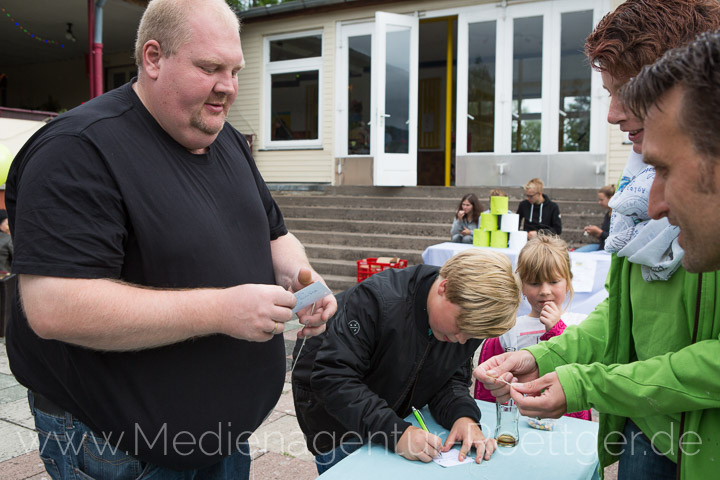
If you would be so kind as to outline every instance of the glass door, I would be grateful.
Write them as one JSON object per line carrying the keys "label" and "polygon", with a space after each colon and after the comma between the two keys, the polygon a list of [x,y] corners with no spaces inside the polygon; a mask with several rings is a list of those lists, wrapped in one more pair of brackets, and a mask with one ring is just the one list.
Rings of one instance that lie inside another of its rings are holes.
{"label": "glass door", "polygon": [[373,147],[374,153],[374,162],[373,171],[374,185],[391,186],[415,186],[417,182],[417,95],[418,73],[418,17],[393,14],[382,12],[376,12],[374,52],[372,60],[373,93],[375,109],[374,119],[375,123]]}

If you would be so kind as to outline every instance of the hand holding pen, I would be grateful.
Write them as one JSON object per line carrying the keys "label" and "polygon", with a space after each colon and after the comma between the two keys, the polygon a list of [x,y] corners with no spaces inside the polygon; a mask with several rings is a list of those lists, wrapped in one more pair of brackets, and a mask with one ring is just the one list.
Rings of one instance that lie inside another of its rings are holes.
{"label": "hand holding pen", "polygon": [[407,428],[396,444],[396,453],[409,460],[419,460],[426,463],[432,461],[433,458],[437,456],[443,446],[442,441],[438,436],[434,435],[428,431],[421,413],[412,406],[413,413],[421,428],[411,426]]}

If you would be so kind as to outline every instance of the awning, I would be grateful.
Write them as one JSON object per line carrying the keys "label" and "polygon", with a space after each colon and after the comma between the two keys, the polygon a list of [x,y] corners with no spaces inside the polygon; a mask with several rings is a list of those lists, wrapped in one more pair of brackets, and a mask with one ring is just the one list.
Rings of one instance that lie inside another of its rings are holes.
{"label": "awning", "polygon": [[26,120],[0,117],[0,143],[9,149],[13,153],[13,158],[32,135],[46,124],[46,121]]}

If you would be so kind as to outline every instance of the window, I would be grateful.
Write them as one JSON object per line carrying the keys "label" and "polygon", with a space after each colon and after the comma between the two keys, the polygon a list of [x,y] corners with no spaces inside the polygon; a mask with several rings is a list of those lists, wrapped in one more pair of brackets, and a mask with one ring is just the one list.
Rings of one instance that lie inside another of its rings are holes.
{"label": "window", "polygon": [[494,148],[495,112],[496,21],[490,21],[469,24],[468,88],[467,116],[468,120],[468,152],[492,152]]}
{"label": "window", "polygon": [[512,126],[512,152],[539,152],[541,144],[542,82],[543,26],[543,17],[531,17],[514,19],[513,54]]}
{"label": "window", "polygon": [[266,39],[266,83],[269,87],[265,99],[266,103],[265,146],[271,148],[280,148],[317,147],[321,146],[320,129],[320,102],[321,80],[320,71],[322,64],[322,32],[305,33],[272,37]]}
{"label": "window", "polygon": [[385,153],[409,153],[410,94],[410,59],[407,52],[410,52],[410,28],[394,26],[387,31],[386,52],[385,113]]}
{"label": "window", "polygon": [[347,69],[348,77],[347,85],[348,99],[348,108],[347,123],[348,133],[347,150],[349,155],[370,155],[370,149],[371,79],[371,60],[372,36],[368,34],[348,37],[348,65]]}
{"label": "window", "polygon": [[517,153],[554,154],[564,152],[604,153],[606,129],[601,119],[605,105],[600,95],[600,76],[590,68],[583,51],[585,39],[591,32],[595,24],[609,9],[608,1],[574,0],[555,0],[534,2],[519,2],[515,5],[476,6],[460,15],[458,33],[458,80],[457,139],[464,138],[456,144],[458,155],[481,153],[507,155]]}
{"label": "window", "polygon": [[590,131],[591,74],[583,49],[587,32],[592,30],[592,11],[575,12],[563,13],[561,17],[561,58],[559,124],[559,151],[589,151]]}

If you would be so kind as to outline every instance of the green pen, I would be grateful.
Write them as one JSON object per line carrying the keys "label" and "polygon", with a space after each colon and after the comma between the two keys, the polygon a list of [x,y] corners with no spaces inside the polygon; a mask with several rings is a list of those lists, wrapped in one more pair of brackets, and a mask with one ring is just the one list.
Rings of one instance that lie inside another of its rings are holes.
{"label": "green pen", "polygon": [[414,415],[420,426],[424,431],[429,432],[426,426],[423,418],[422,415],[419,410],[417,410],[413,405],[412,407],[412,411]]}

